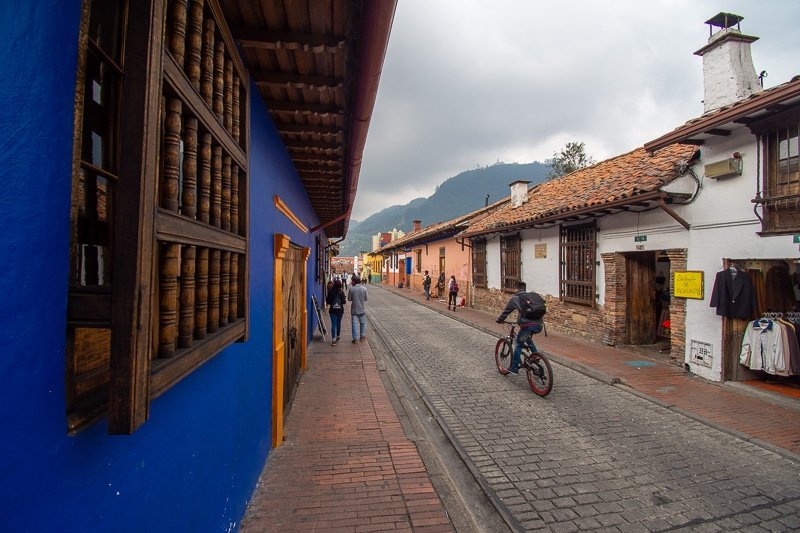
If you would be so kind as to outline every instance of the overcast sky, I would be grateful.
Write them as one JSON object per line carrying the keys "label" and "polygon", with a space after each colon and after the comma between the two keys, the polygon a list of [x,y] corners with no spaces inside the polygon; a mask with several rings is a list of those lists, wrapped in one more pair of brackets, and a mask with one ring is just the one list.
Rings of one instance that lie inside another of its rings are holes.
{"label": "overcast sky", "polygon": [[366,144],[352,218],[360,221],[384,208],[431,195],[441,182],[463,171],[502,162],[513,163],[543,162],[572,141],[585,143],[586,153],[598,161],[628,152],[702,114],[702,59],[693,53],[706,44],[710,33],[705,21],[722,11],[742,15],[741,32],[761,38],[751,45],[756,72],[767,71],[765,87],[773,87],[800,73],[800,0],[399,0]]}

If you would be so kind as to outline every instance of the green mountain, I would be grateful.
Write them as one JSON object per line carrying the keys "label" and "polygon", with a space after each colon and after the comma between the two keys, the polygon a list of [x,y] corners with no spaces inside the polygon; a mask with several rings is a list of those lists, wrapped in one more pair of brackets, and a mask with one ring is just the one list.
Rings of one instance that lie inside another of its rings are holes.
{"label": "green mountain", "polygon": [[379,232],[389,231],[394,228],[408,232],[413,229],[413,220],[421,220],[423,227],[439,222],[444,222],[481,208],[486,204],[488,194],[488,203],[493,203],[510,195],[510,183],[519,180],[526,180],[534,184],[543,183],[550,171],[550,167],[538,162],[524,164],[512,163],[498,163],[488,167],[479,168],[463,172],[444,181],[429,198],[417,198],[407,204],[388,207],[360,222],[355,220],[350,221],[347,237],[340,245],[340,256],[356,256],[362,251],[369,251],[372,243],[372,236]]}

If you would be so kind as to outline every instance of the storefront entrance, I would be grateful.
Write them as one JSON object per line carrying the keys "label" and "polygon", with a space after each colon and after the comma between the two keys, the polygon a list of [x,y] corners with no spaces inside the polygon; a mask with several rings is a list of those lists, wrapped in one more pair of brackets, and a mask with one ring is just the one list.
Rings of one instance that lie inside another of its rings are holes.
{"label": "storefront entrance", "polygon": [[[800,265],[796,259],[727,259],[724,266],[737,268],[741,275],[746,275],[755,298],[755,311],[750,319],[723,318],[723,379],[727,381],[737,381],[793,396],[800,396],[800,354],[797,349],[800,342],[797,332],[800,327],[800,308],[797,303],[800,298]],[[779,328],[789,352],[785,356],[787,371],[774,371],[768,362],[763,365],[741,364],[740,357],[748,329],[757,320],[767,327]],[[788,337],[794,336],[794,342]]]}
{"label": "storefront entrance", "polygon": [[670,331],[669,300],[669,281],[670,263],[667,257],[656,251],[625,253],[626,285],[626,322],[624,343],[630,345],[652,345],[659,351],[669,346]]}

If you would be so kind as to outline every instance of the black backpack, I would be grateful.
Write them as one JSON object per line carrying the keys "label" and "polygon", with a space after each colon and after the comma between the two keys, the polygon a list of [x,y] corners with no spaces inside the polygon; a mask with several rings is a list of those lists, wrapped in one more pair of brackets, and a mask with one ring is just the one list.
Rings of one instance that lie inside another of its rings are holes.
{"label": "black backpack", "polygon": [[520,294],[520,297],[522,310],[521,317],[528,320],[539,320],[546,314],[546,305],[544,300],[538,293],[532,292]]}

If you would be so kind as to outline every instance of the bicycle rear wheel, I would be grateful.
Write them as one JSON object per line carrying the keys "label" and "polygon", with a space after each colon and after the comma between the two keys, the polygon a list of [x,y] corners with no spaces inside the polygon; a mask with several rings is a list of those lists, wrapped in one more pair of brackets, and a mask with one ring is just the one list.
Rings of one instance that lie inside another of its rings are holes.
{"label": "bicycle rear wheel", "polygon": [[532,390],[535,394],[543,397],[547,395],[551,392],[553,385],[553,372],[549,361],[545,356],[538,352],[527,353],[525,358],[527,379]]}
{"label": "bicycle rear wheel", "polygon": [[504,375],[508,374],[508,367],[511,361],[512,349],[510,341],[506,338],[502,338],[496,343],[495,354],[495,358],[498,371]]}

